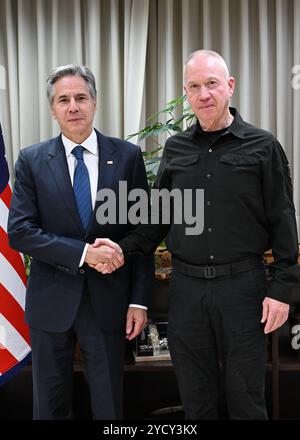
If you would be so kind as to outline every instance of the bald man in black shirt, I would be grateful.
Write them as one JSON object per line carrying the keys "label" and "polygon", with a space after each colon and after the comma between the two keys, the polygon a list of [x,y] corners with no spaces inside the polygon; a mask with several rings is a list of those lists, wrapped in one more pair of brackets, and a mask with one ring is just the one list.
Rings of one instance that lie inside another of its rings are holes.
{"label": "bald man in black shirt", "polygon": [[[266,335],[279,327],[287,320],[292,287],[299,281],[298,242],[289,165],[282,147],[271,133],[255,127],[244,121],[235,109],[228,106],[234,91],[235,79],[229,75],[227,66],[220,55],[212,51],[200,50],[191,54],[184,65],[184,89],[198,121],[195,125],[167,140],[156,183],[156,189],[181,190],[202,188],[204,192],[204,231],[197,235],[187,235],[185,222],[155,225],[142,225],[119,243],[125,256],[132,253],[151,253],[166,235],[168,248],[172,254],[174,268],[170,285],[168,340],[185,412],[188,419],[219,419],[219,404],[220,388],[224,386],[229,419],[267,419],[264,392],[266,349]],[[262,255],[272,247],[274,263],[269,266],[270,281],[268,285]],[[107,264],[100,264],[98,270],[111,272]]]}

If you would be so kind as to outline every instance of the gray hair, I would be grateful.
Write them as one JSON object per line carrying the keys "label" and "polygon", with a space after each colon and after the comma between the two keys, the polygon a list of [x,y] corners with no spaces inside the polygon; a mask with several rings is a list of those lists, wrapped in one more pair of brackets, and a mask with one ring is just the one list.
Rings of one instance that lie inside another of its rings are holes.
{"label": "gray hair", "polygon": [[54,97],[54,86],[55,82],[62,78],[66,76],[77,76],[81,77],[86,81],[88,89],[92,99],[96,101],[97,92],[96,90],[95,77],[91,71],[88,67],[79,65],[69,64],[70,65],[59,66],[52,70],[48,76],[47,81],[47,97],[50,105],[52,105]]}

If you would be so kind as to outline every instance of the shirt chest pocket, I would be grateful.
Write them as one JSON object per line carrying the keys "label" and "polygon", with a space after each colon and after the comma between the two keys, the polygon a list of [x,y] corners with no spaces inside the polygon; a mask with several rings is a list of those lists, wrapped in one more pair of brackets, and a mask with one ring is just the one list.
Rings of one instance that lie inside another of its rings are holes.
{"label": "shirt chest pocket", "polygon": [[220,179],[218,179],[220,185],[233,188],[237,191],[245,192],[249,191],[253,192],[258,190],[260,186],[260,163],[258,158],[250,155],[234,154],[225,154],[220,157],[219,164],[219,170],[218,175]]}
{"label": "shirt chest pocket", "polygon": [[199,159],[199,154],[193,155],[187,156],[177,157],[170,160],[168,166],[171,177],[172,184],[172,188],[192,188],[197,186],[196,178]]}

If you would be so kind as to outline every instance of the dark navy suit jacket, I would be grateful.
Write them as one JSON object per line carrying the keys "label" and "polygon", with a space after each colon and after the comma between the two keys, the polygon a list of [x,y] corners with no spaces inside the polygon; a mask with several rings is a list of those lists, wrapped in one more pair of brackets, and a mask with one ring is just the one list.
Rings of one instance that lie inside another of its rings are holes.
{"label": "dark navy suit jacket", "polygon": [[[21,150],[16,166],[16,178],[8,222],[8,229],[10,245],[17,250],[33,257],[26,295],[26,321],[32,327],[48,331],[61,332],[67,330],[72,325],[79,305],[84,284],[87,283],[92,304],[100,327],[105,330],[124,329],[125,335],[125,318],[129,303],[147,305],[147,296],[153,280],[153,258],[138,255],[128,258],[125,265],[110,275],[102,275],[85,265],[79,269],[79,264],[86,242],[93,243],[96,237],[107,237],[117,242],[133,227],[128,224],[98,225],[95,214],[100,202],[97,202],[89,229],[85,234],[77,209],[61,135],[50,140]],[[119,202],[118,191],[119,181],[127,181],[129,191],[134,188],[148,189],[144,164],[140,149],[131,143],[114,138],[106,137],[97,131],[99,151],[99,168],[98,189],[109,188],[115,190],[117,207]]]}

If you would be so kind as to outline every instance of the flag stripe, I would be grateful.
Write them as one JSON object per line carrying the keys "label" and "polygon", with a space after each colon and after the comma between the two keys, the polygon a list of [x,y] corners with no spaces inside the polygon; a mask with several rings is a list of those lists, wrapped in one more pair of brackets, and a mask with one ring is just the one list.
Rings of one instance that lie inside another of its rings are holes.
{"label": "flag stripe", "polygon": [[0,374],[2,374],[4,373],[11,368],[12,364],[13,366],[15,365],[19,362],[18,361],[7,349],[1,349],[0,352]]}
{"label": "flag stripe", "polygon": [[25,288],[24,284],[22,280],[14,269],[0,252],[0,269],[1,267],[0,276],[0,281],[11,294],[22,308],[23,310],[25,307]]}
{"label": "flag stripe", "polygon": [[7,228],[8,214],[8,210],[5,204],[0,197],[0,227],[6,232],[7,232]]}
{"label": "flag stripe", "polygon": [[[19,361],[23,359],[28,353],[30,348],[28,344],[22,336],[16,330],[10,322],[0,313],[0,327],[2,326],[5,330],[4,338],[1,342],[4,346],[11,354],[15,358]],[[3,351],[1,349],[0,353]]]}
{"label": "flag stripe", "polygon": [[2,385],[8,380],[17,374],[22,368],[28,364],[31,359],[31,352],[29,351],[28,355],[27,355],[20,361],[14,366],[7,371],[7,372],[2,375],[0,374],[0,386]]}
{"label": "flag stripe", "polygon": [[4,286],[0,283],[0,312],[15,328],[21,336],[25,339],[28,344],[30,344],[29,330],[24,320],[24,311],[17,302],[11,294],[6,290]]}
{"label": "flag stripe", "polygon": [[5,204],[8,209],[11,201],[12,193],[9,183],[5,188],[3,192],[1,194],[1,198]]}
{"label": "flag stripe", "polygon": [[26,285],[27,280],[23,261],[19,253],[14,250],[9,246],[7,234],[5,232],[1,227],[0,229],[0,252],[10,263],[14,268],[25,285]]}

